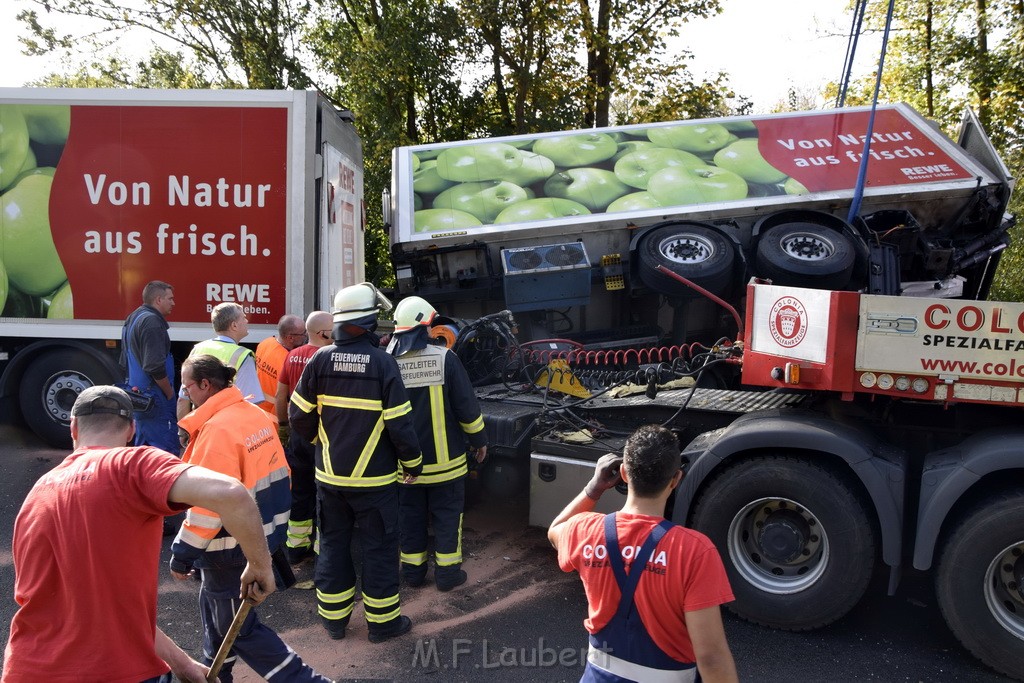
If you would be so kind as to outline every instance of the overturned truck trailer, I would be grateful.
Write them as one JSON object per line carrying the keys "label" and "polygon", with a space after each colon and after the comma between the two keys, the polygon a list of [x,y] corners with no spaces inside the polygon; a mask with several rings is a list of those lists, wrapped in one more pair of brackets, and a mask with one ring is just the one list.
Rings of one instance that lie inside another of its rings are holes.
{"label": "overturned truck trailer", "polygon": [[[738,301],[750,276],[770,279],[777,284],[889,294],[982,298],[987,294],[999,252],[1008,243],[1004,215],[1012,186],[1010,175],[970,113],[965,116],[957,145],[906,104],[879,107],[867,146],[869,108],[701,120],[508,137],[399,148],[393,154],[393,184],[385,205],[399,294],[419,293],[453,317],[472,318],[503,308],[523,314],[516,316],[525,339],[567,337],[587,343],[617,344],[625,339],[673,341],[720,336],[724,319],[720,308],[657,268],[663,266],[729,301]],[[849,217],[865,153],[869,158],[857,215]]]}

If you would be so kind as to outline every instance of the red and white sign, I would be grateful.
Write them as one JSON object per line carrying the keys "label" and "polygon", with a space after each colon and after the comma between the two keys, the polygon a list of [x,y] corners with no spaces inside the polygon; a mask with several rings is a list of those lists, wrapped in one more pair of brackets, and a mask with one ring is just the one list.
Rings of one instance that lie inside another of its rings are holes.
{"label": "red and white sign", "polygon": [[57,167],[50,197],[50,223],[54,242],[74,293],[74,310],[76,319],[121,319],[139,304],[143,285],[152,280],[164,280],[175,286],[174,322],[209,322],[209,310],[222,301],[241,302],[253,324],[275,324],[285,310],[288,108],[282,107],[105,106],[72,106],[70,135]]}
{"label": "red and white sign", "polygon": [[826,290],[814,290],[766,285],[758,285],[753,307],[753,323],[750,333],[750,348],[754,352],[791,359],[821,363],[825,361],[830,317],[830,292]]}

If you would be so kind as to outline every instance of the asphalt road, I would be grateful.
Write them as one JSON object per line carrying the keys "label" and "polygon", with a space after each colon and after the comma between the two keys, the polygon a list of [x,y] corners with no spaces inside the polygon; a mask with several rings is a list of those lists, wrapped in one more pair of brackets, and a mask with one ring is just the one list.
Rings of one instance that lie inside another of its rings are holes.
{"label": "asphalt road", "polygon": [[[430,582],[420,589],[402,589],[402,608],[415,622],[410,635],[377,646],[368,642],[358,605],[345,641],[331,641],[317,622],[312,591],[293,589],[270,596],[258,612],[314,669],[340,681],[578,681],[586,639],[582,624],[586,603],[577,577],[560,573],[542,530],[528,528],[525,497],[521,500],[485,499],[467,511],[464,527],[465,566],[470,582],[450,593],[439,593]],[[906,575],[896,596],[885,596],[885,576],[879,573],[865,598],[845,619],[813,633],[783,633],[755,626],[726,614],[726,631],[742,680],[771,682],[898,681],[958,681],[982,683],[1009,680],[990,671],[961,647],[942,621],[926,575]],[[4,474],[0,483],[0,635],[6,643],[11,615],[15,610],[10,544],[14,518],[30,485],[66,454],[46,448],[20,426],[0,424],[0,456]],[[201,643],[196,581],[177,582],[166,573],[159,582],[159,625],[186,650],[197,655]],[[234,680],[244,682],[260,680],[241,664]],[[110,567],[110,581],[129,580]],[[311,576],[308,564],[298,571],[300,581]],[[168,540],[164,540],[163,555],[168,558]]]}

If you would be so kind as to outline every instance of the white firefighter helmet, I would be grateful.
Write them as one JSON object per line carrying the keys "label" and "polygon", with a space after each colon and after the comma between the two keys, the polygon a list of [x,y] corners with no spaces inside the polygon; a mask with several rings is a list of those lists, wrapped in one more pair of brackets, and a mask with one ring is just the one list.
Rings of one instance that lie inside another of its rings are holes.
{"label": "white firefighter helmet", "polygon": [[358,320],[371,316],[375,316],[381,311],[389,311],[392,307],[391,303],[372,283],[364,282],[343,288],[334,297],[332,314],[334,323],[346,322]]}
{"label": "white firefighter helmet", "polygon": [[417,296],[412,296],[401,300],[397,305],[394,312],[395,324],[395,334],[399,334],[416,329],[421,326],[429,328],[438,314],[432,305],[422,298]]}

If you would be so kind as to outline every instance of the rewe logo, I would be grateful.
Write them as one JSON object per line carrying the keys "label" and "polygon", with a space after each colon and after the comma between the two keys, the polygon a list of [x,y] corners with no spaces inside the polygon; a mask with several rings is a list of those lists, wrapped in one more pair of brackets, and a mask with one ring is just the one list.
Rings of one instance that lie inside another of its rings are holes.
{"label": "rewe logo", "polygon": [[922,166],[910,167],[905,167],[900,169],[903,174],[908,177],[923,176],[930,176],[936,174],[944,174],[953,173],[953,169],[946,164],[941,164],[937,165]]}
{"label": "rewe logo", "polygon": [[775,342],[785,348],[792,348],[798,345],[806,335],[808,325],[806,308],[799,300],[791,296],[785,296],[776,301],[769,314],[769,329]]}

